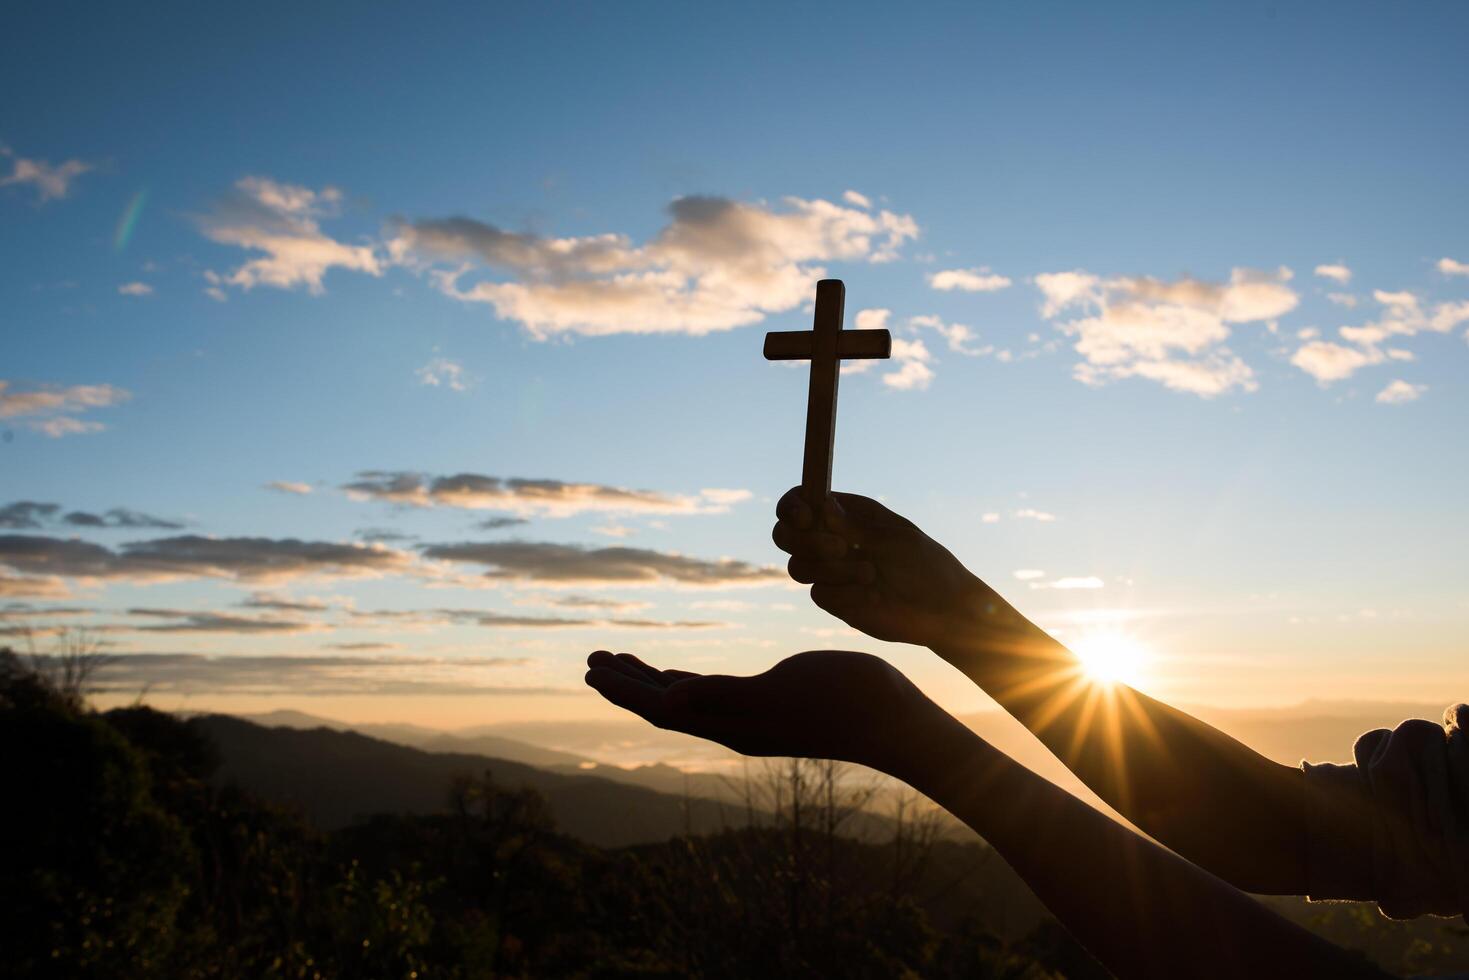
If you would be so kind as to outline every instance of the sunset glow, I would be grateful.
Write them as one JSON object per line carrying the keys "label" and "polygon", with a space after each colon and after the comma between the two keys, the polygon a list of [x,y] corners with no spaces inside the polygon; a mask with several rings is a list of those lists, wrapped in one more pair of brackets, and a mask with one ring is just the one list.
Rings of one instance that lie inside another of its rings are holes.
{"label": "sunset glow", "polygon": [[1079,639],[1070,646],[1080,661],[1086,676],[1093,681],[1104,684],[1122,683],[1135,687],[1145,682],[1149,654],[1137,640],[1119,632],[1096,632]]}

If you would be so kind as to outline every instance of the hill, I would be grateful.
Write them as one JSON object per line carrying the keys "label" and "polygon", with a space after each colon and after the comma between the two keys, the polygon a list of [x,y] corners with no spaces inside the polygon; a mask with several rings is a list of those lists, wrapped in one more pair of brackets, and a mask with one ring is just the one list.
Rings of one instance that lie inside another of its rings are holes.
{"label": "hill", "polygon": [[664,840],[684,833],[706,833],[745,823],[745,814],[730,805],[698,797],[676,796],[591,775],[552,772],[514,761],[467,753],[425,751],[354,732],[319,728],[267,727],[225,715],[204,715],[189,721],[216,744],[222,762],[215,777],[266,799],[299,807],[316,825],[330,831],[374,813],[427,814],[445,810],[449,785],[456,776],[490,774],[496,783],[508,787],[530,786],[546,798],[561,830],[596,846],[613,847]]}

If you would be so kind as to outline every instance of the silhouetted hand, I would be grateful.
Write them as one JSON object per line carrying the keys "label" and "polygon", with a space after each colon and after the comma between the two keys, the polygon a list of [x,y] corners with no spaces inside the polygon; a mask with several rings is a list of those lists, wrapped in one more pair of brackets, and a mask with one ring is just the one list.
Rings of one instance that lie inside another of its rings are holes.
{"label": "silhouetted hand", "polygon": [[1005,631],[1008,636],[1025,621],[1010,606],[950,553],[911,522],[868,497],[845,493],[829,494],[819,521],[797,486],[785,494],[778,503],[773,541],[791,556],[788,571],[797,582],[811,585],[812,601],[856,629],[881,640],[936,646],[962,635],[967,643],[985,644],[988,632]]}
{"label": "silhouetted hand", "polygon": [[814,651],[793,655],[761,674],[751,676],[701,675],[679,670],[657,670],[630,654],[598,651],[589,656],[586,682],[611,702],[635,713],[659,727],[710,739],[746,755],[840,759],[890,772],[905,750],[912,752],[915,731],[947,716],[900,672],[878,657],[856,652]]}

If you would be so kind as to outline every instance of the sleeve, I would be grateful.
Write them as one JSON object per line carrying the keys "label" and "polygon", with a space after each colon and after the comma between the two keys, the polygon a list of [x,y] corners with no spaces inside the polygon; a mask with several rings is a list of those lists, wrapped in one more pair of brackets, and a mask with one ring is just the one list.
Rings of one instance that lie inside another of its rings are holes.
{"label": "sleeve", "polygon": [[1461,704],[1447,711],[1442,726],[1425,720],[1408,720],[1391,730],[1381,729],[1363,734],[1354,745],[1354,765],[1304,764],[1308,842],[1307,879],[1311,899],[1373,900],[1389,918],[1407,918],[1425,914],[1469,916],[1469,705]]}

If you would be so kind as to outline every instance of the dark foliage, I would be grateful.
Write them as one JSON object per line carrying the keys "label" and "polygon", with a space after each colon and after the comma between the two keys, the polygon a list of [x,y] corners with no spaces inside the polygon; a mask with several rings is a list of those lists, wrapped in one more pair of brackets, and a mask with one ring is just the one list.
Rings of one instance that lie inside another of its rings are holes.
{"label": "dark foliage", "polygon": [[[792,765],[777,792],[774,821],[629,847],[598,847],[559,832],[541,791],[483,775],[445,780],[438,812],[371,816],[327,831],[217,779],[221,758],[208,727],[138,706],[98,715],[87,708],[74,675],[61,684],[6,651],[0,651],[0,750],[13,790],[9,842],[0,857],[0,895],[8,911],[0,926],[1,974],[19,977],[451,977],[964,977],[1045,978],[1106,976],[1058,926],[1036,918],[1032,899],[993,871],[1001,862],[980,843],[945,840],[920,822],[898,818],[885,839],[851,839],[840,832],[855,810],[839,800],[821,764]],[[1418,944],[1414,965],[1434,960]]]}

